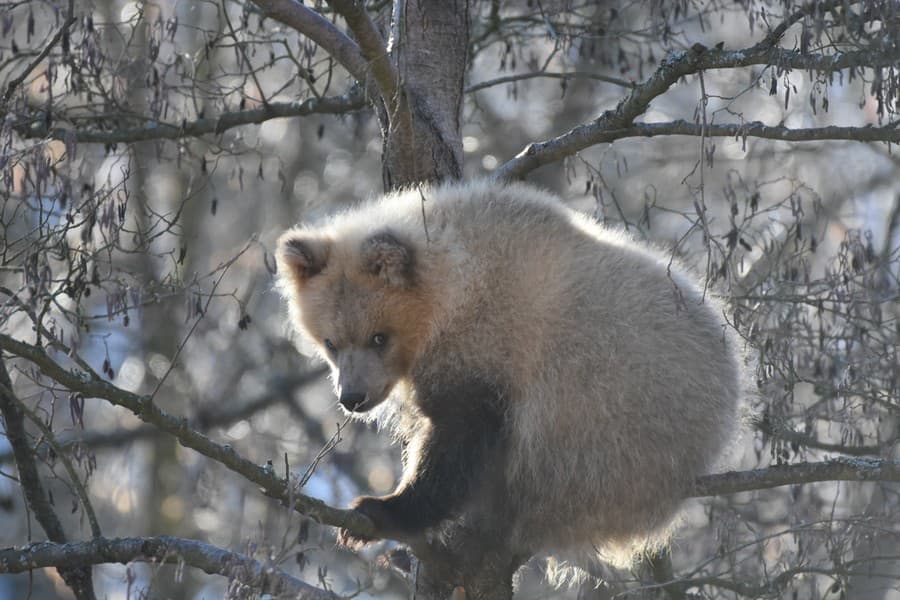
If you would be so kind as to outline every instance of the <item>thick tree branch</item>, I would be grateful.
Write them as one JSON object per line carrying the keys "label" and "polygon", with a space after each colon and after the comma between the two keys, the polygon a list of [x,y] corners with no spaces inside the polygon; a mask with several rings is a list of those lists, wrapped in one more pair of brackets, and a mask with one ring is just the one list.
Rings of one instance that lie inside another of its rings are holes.
{"label": "thick tree branch", "polygon": [[294,0],[252,0],[256,5],[268,16],[286,25],[310,39],[328,53],[358,81],[363,83],[367,80],[368,66],[358,44],[341,31],[331,22],[315,11]]}
{"label": "thick tree branch", "polygon": [[361,89],[354,87],[348,94],[336,97],[311,98],[302,102],[272,103],[257,109],[229,112],[213,117],[175,124],[150,121],[144,126],[108,130],[96,129],[70,129],[58,127],[47,129],[43,118],[27,123],[13,124],[20,136],[31,138],[52,138],[68,142],[114,144],[166,139],[176,139],[221,133],[232,128],[250,124],[258,124],[276,118],[304,116],[315,114],[342,114],[365,108],[366,102]]}
{"label": "thick tree branch", "polygon": [[200,541],[167,536],[141,538],[120,538],[114,539],[98,538],[87,542],[65,543],[42,542],[22,547],[0,549],[0,573],[20,573],[43,567],[56,567],[62,569],[84,569],[96,564],[113,563],[128,563],[135,560],[148,560],[171,563],[182,562],[210,574],[221,575],[239,581],[261,593],[289,595],[293,598],[304,600],[334,600],[340,597],[330,592],[314,587],[281,570],[274,564],[258,561],[248,556],[222,549]]}
{"label": "thick tree branch", "polygon": [[327,524],[370,535],[374,534],[373,524],[359,512],[336,509],[319,500],[299,493],[283,478],[276,476],[272,469],[258,465],[240,455],[229,445],[218,444],[206,436],[190,428],[186,419],[170,415],[154,404],[150,396],[139,395],[119,388],[105,381],[95,373],[64,369],[51,358],[43,348],[24,343],[4,334],[0,334],[0,348],[33,363],[47,376],[70,390],[79,392],[88,397],[101,398],[129,410],[142,420],[176,437],[183,446],[193,449],[205,456],[214,460],[262,488],[265,494],[289,505],[299,512],[309,515]]}
{"label": "thick tree branch", "polygon": [[631,93],[619,103],[615,109],[607,111],[592,122],[580,125],[566,133],[547,141],[532,143],[514,158],[496,170],[492,176],[497,179],[518,179],[536,168],[574,154],[590,146],[616,139],[612,132],[631,128],[635,118],[647,111],[652,101],[665,92],[684,76],[711,69],[736,68],[764,64],[784,69],[791,68],[829,72],[851,67],[877,68],[897,65],[900,55],[869,50],[823,54],[807,54],[761,43],[746,50],[730,51],[707,48],[698,44],[689,51],[672,53],[660,65],[656,72],[644,82],[635,86]]}
{"label": "thick tree branch", "polygon": [[797,484],[830,481],[883,481],[900,482],[900,461],[869,458],[857,458],[839,457],[825,461],[812,463],[801,463],[740,472],[735,471],[698,478],[694,492],[689,495],[692,497],[711,496]]}
{"label": "thick tree branch", "polygon": [[[29,507],[49,539],[63,544],[66,540],[65,533],[41,481],[37,466],[28,441],[23,414],[18,405],[18,400],[12,396],[12,385],[2,356],[0,356],[0,411],[2,415],[7,439],[12,447],[20,484]],[[94,595],[91,570],[75,566],[60,566],[59,571],[60,575],[79,600],[94,600]]]}
{"label": "thick tree branch", "polygon": [[[886,52],[875,48],[827,54],[821,53],[805,53],[780,47],[768,47],[761,44],[746,50],[730,50],[707,49],[699,45],[687,52],[676,53],[671,57],[684,65],[695,62],[683,75],[691,74],[704,70],[736,68],[761,65],[772,66],[782,69],[796,69],[829,73],[853,67],[864,68],[880,68],[895,67],[900,59],[896,51]],[[695,60],[683,57],[697,56]]]}

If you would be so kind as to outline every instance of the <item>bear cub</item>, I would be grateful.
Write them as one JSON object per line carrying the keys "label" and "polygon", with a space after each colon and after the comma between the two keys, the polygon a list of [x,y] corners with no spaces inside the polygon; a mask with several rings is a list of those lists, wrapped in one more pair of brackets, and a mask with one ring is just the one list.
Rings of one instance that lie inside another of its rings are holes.
{"label": "bear cub", "polygon": [[[712,469],[735,432],[743,379],[738,340],[723,318],[723,309],[668,255],[659,253],[570,209],[552,195],[525,184],[455,183],[398,192],[333,216],[318,225],[291,229],[280,237],[277,254],[279,286],[287,301],[293,324],[331,366],[338,402],[351,414],[385,423],[404,446],[402,479],[388,496],[356,498],[352,507],[370,517],[383,537],[409,539],[449,523],[489,524],[491,539],[521,556],[558,549],[593,549],[614,564],[626,564],[636,553],[666,544],[682,501],[696,477]],[[369,541],[344,530],[340,541],[355,546]]]}

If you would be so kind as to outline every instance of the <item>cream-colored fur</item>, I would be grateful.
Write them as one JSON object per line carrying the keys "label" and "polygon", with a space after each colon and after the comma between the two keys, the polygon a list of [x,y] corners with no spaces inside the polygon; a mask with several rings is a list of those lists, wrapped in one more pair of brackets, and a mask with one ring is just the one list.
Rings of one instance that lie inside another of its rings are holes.
{"label": "cream-colored fur", "polygon": [[[351,271],[360,264],[360,248],[371,234],[386,230],[414,250],[415,289],[428,304],[412,360],[412,373],[420,383],[454,374],[494,382],[504,391],[508,437],[504,471],[511,512],[516,515],[510,543],[533,552],[565,548],[595,548],[613,564],[626,564],[635,553],[666,543],[682,499],[696,476],[710,471],[736,430],[743,378],[738,342],[724,322],[721,305],[703,295],[694,279],[663,255],[564,207],[553,195],[527,185],[474,182],[399,192],[334,216],[319,227],[291,231],[328,239],[328,262]],[[318,321],[337,316],[304,314],[297,299],[301,283],[281,266],[280,282],[299,330],[308,334]],[[380,409],[415,419],[415,389],[404,382]]]}

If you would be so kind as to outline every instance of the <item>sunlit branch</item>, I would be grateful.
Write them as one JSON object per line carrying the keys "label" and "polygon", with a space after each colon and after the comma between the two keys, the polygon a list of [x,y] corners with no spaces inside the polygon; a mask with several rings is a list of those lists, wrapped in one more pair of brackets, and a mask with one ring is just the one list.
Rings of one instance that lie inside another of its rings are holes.
{"label": "sunlit branch", "polygon": [[691,496],[696,497],[720,495],[760,489],[765,489],[787,485],[828,481],[885,481],[900,482],[900,462],[882,459],[840,457],[824,461],[812,463],[800,463],[739,472],[734,471],[725,473],[700,477]]}

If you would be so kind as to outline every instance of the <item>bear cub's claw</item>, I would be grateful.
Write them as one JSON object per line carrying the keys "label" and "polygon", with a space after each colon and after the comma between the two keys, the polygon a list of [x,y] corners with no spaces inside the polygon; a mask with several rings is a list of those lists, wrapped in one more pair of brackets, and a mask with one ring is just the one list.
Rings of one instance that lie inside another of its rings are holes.
{"label": "bear cub's claw", "polygon": [[338,532],[337,543],[351,550],[357,551],[363,548],[367,544],[375,540],[374,538],[354,533],[349,530],[342,528],[340,528]]}

